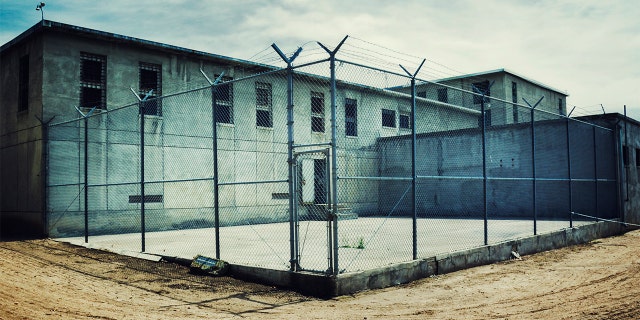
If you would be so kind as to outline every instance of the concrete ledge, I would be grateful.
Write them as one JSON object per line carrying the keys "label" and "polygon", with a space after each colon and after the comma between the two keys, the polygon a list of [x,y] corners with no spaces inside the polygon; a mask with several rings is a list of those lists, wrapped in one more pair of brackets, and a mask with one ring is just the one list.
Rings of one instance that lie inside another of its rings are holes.
{"label": "concrete ledge", "polygon": [[493,263],[510,259],[513,251],[523,255],[527,255],[573,245],[585,243],[593,240],[623,233],[627,230],[622,224],[608,222],[598,222],[591,224],[507,241],[470,249],[373,269],[343,274],[336,276],[307,272],[294,272],[236,265],[232,265],[230,270],[232,275],[237,278],[292,289],[304,294],[324,298],[328,298],[373,289],[378,289],[406,283],[438,274],[444,274],[464,269]]}

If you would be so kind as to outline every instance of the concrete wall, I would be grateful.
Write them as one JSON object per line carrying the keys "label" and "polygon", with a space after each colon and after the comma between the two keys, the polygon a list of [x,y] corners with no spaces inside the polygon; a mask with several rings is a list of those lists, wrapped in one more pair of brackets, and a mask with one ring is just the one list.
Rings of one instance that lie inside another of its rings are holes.
{"label": "concrete wall", "polygon": [[[27,237],[38,237],[44,235],[45,229],[43,210],[44,175],[42,138],[45,134],[38,118],[42,119],[42,109],[43,103],[41,93],[43,60],[42,55],[43,45],[41,36],[34,36],[32,41],[18,43],[12,47],[2,51],[0,58],[0,112],[0,238]],[[28,109],[18,112],[19,61],[24,55],[28,55],[29,70]]]}
{"label": "concrete wall", "polygon": [[[567,148],[567,121],[562,121],[535,122],[535,176],[541,180],[536,181],[535,205],[538,218],[550,219],[569,219],[570,211],[607,218],[617,217],[618,211],[616,185],[615,139],[614,132],[575,122],[569,124],[569,148]],[[427,217],[439,216],[454,217],[482,217],[484,212],[482,172],[482,148],[481,131],[477,129],[462,130],[419,135],[417,141],[417,203],[419,215]],[[531,126],[526,124],[493,127],[488,129],[486,135],[487,208],[489,217],[513,218],[533,218],[534,212]],[[411,177],[410,136],[400,140],[380,139],[379,143],[382,157],[380,171],[383,176]],[[410,196],[401,200],[408,183],[392,181],[381,185],[380,210],[385,213],[397,205],[396,212],[411,214]],[[571,170],[572,186],[566,181],[557,181],[568,177]],[[607,181],[592,182],[595,178]]]}

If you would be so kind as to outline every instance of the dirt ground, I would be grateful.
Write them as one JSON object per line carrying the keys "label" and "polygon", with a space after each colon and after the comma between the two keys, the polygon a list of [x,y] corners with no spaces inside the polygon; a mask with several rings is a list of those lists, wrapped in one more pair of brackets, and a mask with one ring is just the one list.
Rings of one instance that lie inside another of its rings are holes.
{"label": "dirt ground", "polygon": [[49,240],[0,242],[0,319],[187,319],[196,318],[221,319],[430,319],[640,319],[640,231],[633,231],[621,236],[594,241],[590,243],[529,256],[516,260],[479,267],[421,280],[401,286],[324,300],[306,297],[296,293],[267,286],[244,282],[228,277],[214,277],[190,275],[187,268],[173,263],[152,262],[74,246]]}

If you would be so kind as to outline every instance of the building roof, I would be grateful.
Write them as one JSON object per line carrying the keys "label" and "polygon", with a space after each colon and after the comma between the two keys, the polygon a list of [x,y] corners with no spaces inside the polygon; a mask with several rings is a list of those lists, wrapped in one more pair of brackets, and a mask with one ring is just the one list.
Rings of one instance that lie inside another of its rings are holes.
{"label": "building roof", "polygon": [[498,69],[469,74],[462,75],[440,79],[435,80],[434,82],[438,83],[461,79],[479,77],[486,76],[498,73],[506,73],[511,75],[522,79],[529,82],[541,87],[561,94],[568,97],[568,93],[552,87],[535,80],[529,78],[516,73],[504,68]]}
{"label": "building roof", "polygon": [[80,36],[89,37],[118,43],[122,43],[176,53],[196,56],[213,60],[218,60],[239,65],[250,67],[269,69],[274,69],[274,67],[250,61],[185,48],[123,35],[77,26],[62,23],[48,20],[42,20],[13,39],[6,43],[0,46],[0,54],[12,47],[36,34],[47,31],[54,31],[63,32]]}

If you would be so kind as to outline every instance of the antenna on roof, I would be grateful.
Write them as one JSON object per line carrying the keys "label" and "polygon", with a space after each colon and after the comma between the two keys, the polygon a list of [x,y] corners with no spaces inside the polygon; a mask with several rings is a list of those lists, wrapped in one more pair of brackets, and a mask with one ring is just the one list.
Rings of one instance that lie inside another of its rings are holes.
{"label": "antenna on roof", "polygon": [[44,2],[40,2],[36,7],[36,11],[41,11],[41,18],[43,22],[44,19],[44,8],[45,4]]}

